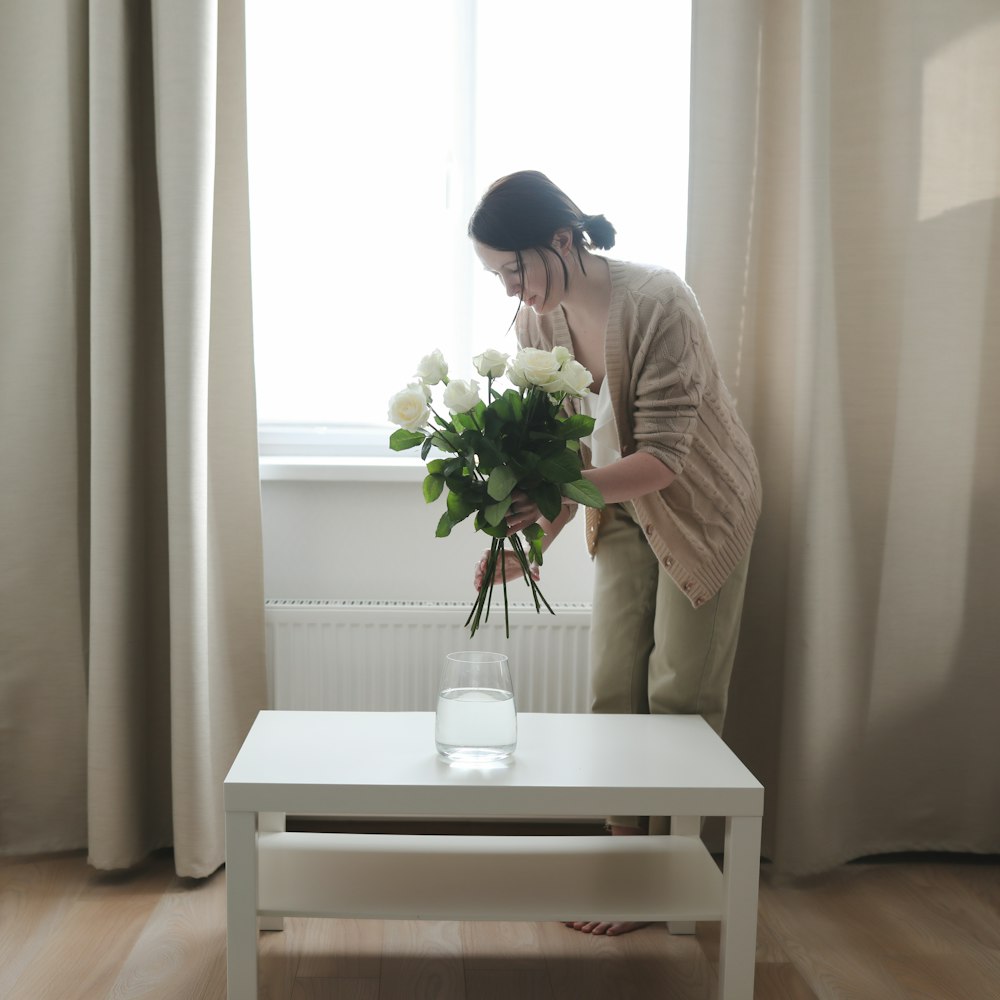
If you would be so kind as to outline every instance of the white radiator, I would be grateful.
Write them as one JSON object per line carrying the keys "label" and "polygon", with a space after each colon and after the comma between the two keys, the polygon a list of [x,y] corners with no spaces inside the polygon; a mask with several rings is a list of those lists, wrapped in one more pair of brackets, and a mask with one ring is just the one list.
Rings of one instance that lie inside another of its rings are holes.
{"label": "white radiator", "polygon": [[267,661],[272,706],[277,709],[367,710],[433,710],[436,704],[441,664],[447,652],[476,649],[506,653],[509,662],[518,710],[542,712],[586,712],[589,708],[588,670],[589,604],[553,605],[556,614],[536,613],[533,605],[511,605],[509,641],[504,634],[503,606],[491,609],[490,618],[471,641],[464,625],[470,605],[461,604],[348,601],[271,600],[266,602]]}

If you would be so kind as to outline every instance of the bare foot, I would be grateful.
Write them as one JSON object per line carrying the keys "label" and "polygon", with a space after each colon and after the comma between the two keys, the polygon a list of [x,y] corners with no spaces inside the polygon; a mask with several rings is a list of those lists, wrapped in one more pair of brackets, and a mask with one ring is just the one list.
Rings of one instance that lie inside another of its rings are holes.
{"label": "bare foot", "polygon": [[564,923],[567,927],[587,933],[598,935],[616,936],[624,934],[649,926],[649,922],[600,922],[592,921],[588,922],[578,921]]}
{"label": "bare foot", "polygon": [[[567,921],[564,925],[575,930],[596,935],[618,936],[649,926],[649,922],[613,922],[591,921]],[[612,835],[618,836],[631,835],[642,835],[643,831],[637,828],[629,827],[611,826]]]}

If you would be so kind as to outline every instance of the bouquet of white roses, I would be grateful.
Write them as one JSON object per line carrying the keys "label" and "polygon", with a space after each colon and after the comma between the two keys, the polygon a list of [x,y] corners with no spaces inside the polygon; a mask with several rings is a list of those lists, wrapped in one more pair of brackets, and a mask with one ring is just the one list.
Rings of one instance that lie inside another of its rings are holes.
{"label": "bouquet of white roses", "polygon": [[[484,610],[487,619],[498,562],[503,586],[506,634],[510,637],[504,547],[509,542],[539,612],[542,604],[553,613],[532,576],[531,563],[541,566],[543,529],[536,523],[509,537],[505,519],[515,490],[524,491],[546,519],[553,520],[559,515],[564,498],[598,509],[605,505],[599,491],[583,477],[578,441],[592,432],[594,419],[584,414],[568,414],[562,405],[566,398],[587,396],[592,376],[564,347],[549,351],[525,348],[513,358],[492,349],[472,359],[477,372],[487,380],[485,401],[476,380],[448,379],[448,367],[439,350],[421,359],[414,381],[390,400],[388,418],[400,427],[390,436],[390,447],[397,452],[420,446],[425,462],[432,448],[454,456],[429,460],[423,486],[424,501],[432,503],[447,489],[446,509],[437,526],[436,537],[446,537],[455,525],[475,514],[474,527],[493,538],[478,595],[466,622],[474,636]],[[451,419],[434,410],[431,386],[444,384],[442,401]],[[505,375],[513,386],[501,392],[494,387],[494,381]]]}

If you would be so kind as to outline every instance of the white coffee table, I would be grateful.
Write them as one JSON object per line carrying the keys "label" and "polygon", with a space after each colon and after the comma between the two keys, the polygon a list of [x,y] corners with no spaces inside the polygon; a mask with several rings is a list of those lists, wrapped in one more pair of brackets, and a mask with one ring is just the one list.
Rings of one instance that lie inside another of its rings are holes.
{"label": "white coffee table", "polygon": [[[721,920],[720,999],[751,1000],[753,988],[763,788],[700,716],[520,714],[517,752],[509,761],[481,768],[447,764],[434,751],[434,713],[366,713],[265,711],[258,716],[225,781],[228,924],[228,997],[233,1000],[257,998],[257,928],[280,929],[285,915],[396,919],[517,920],[666,920],[673,932],[691,932],[697,920]],[[344,818],[532,819],[601,818],[608,815],[672,816],[670,837],[407,835],[285,832],[287,814]],[[726,817],[724,874],[699,839],[701,816]]]}

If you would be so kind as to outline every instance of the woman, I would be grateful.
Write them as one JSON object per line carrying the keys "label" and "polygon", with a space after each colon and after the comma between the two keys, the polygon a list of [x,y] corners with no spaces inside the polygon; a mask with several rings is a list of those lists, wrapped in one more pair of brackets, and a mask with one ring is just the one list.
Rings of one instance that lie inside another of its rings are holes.
{"label": "woman", "polygon": [[[603,216],[585,216],[571,199],[540,172],[522,171],[497,180],[486,192],[470,220],[469,233],[484,268],[498,275],[508,295],[519,299],[516,327],[519,346],[547,349],[563,344],[593,374],[592,396],[569,404],[596,417],[593,433],[582,449],[586,477],[599,489],[608,506],[602,513],[587,508],[587,543],[596,563],[591,635],[591,677],[594,713],[699,713],[721,734],[740,621],[750,548],[760,508],[761,491],[755,454],[723,381],[694,295],[679,277],[668,270],[614,260],[592,252],[614,247],[615,229]],[[548,523],[524,493],[517,493],[506,522],[512,533],[538,521],[545,531],[545,549],[576,511],[568,501],[557,519]],[[580,921],[570,926],[592,933],[622,934],[637,925]],[[613,834],[642,833],[640,817],[611,817],[608,822]],[[508,578],[519,572],[509,552]],[[476,569],[476,588],[486,565],[483,558]]]}

